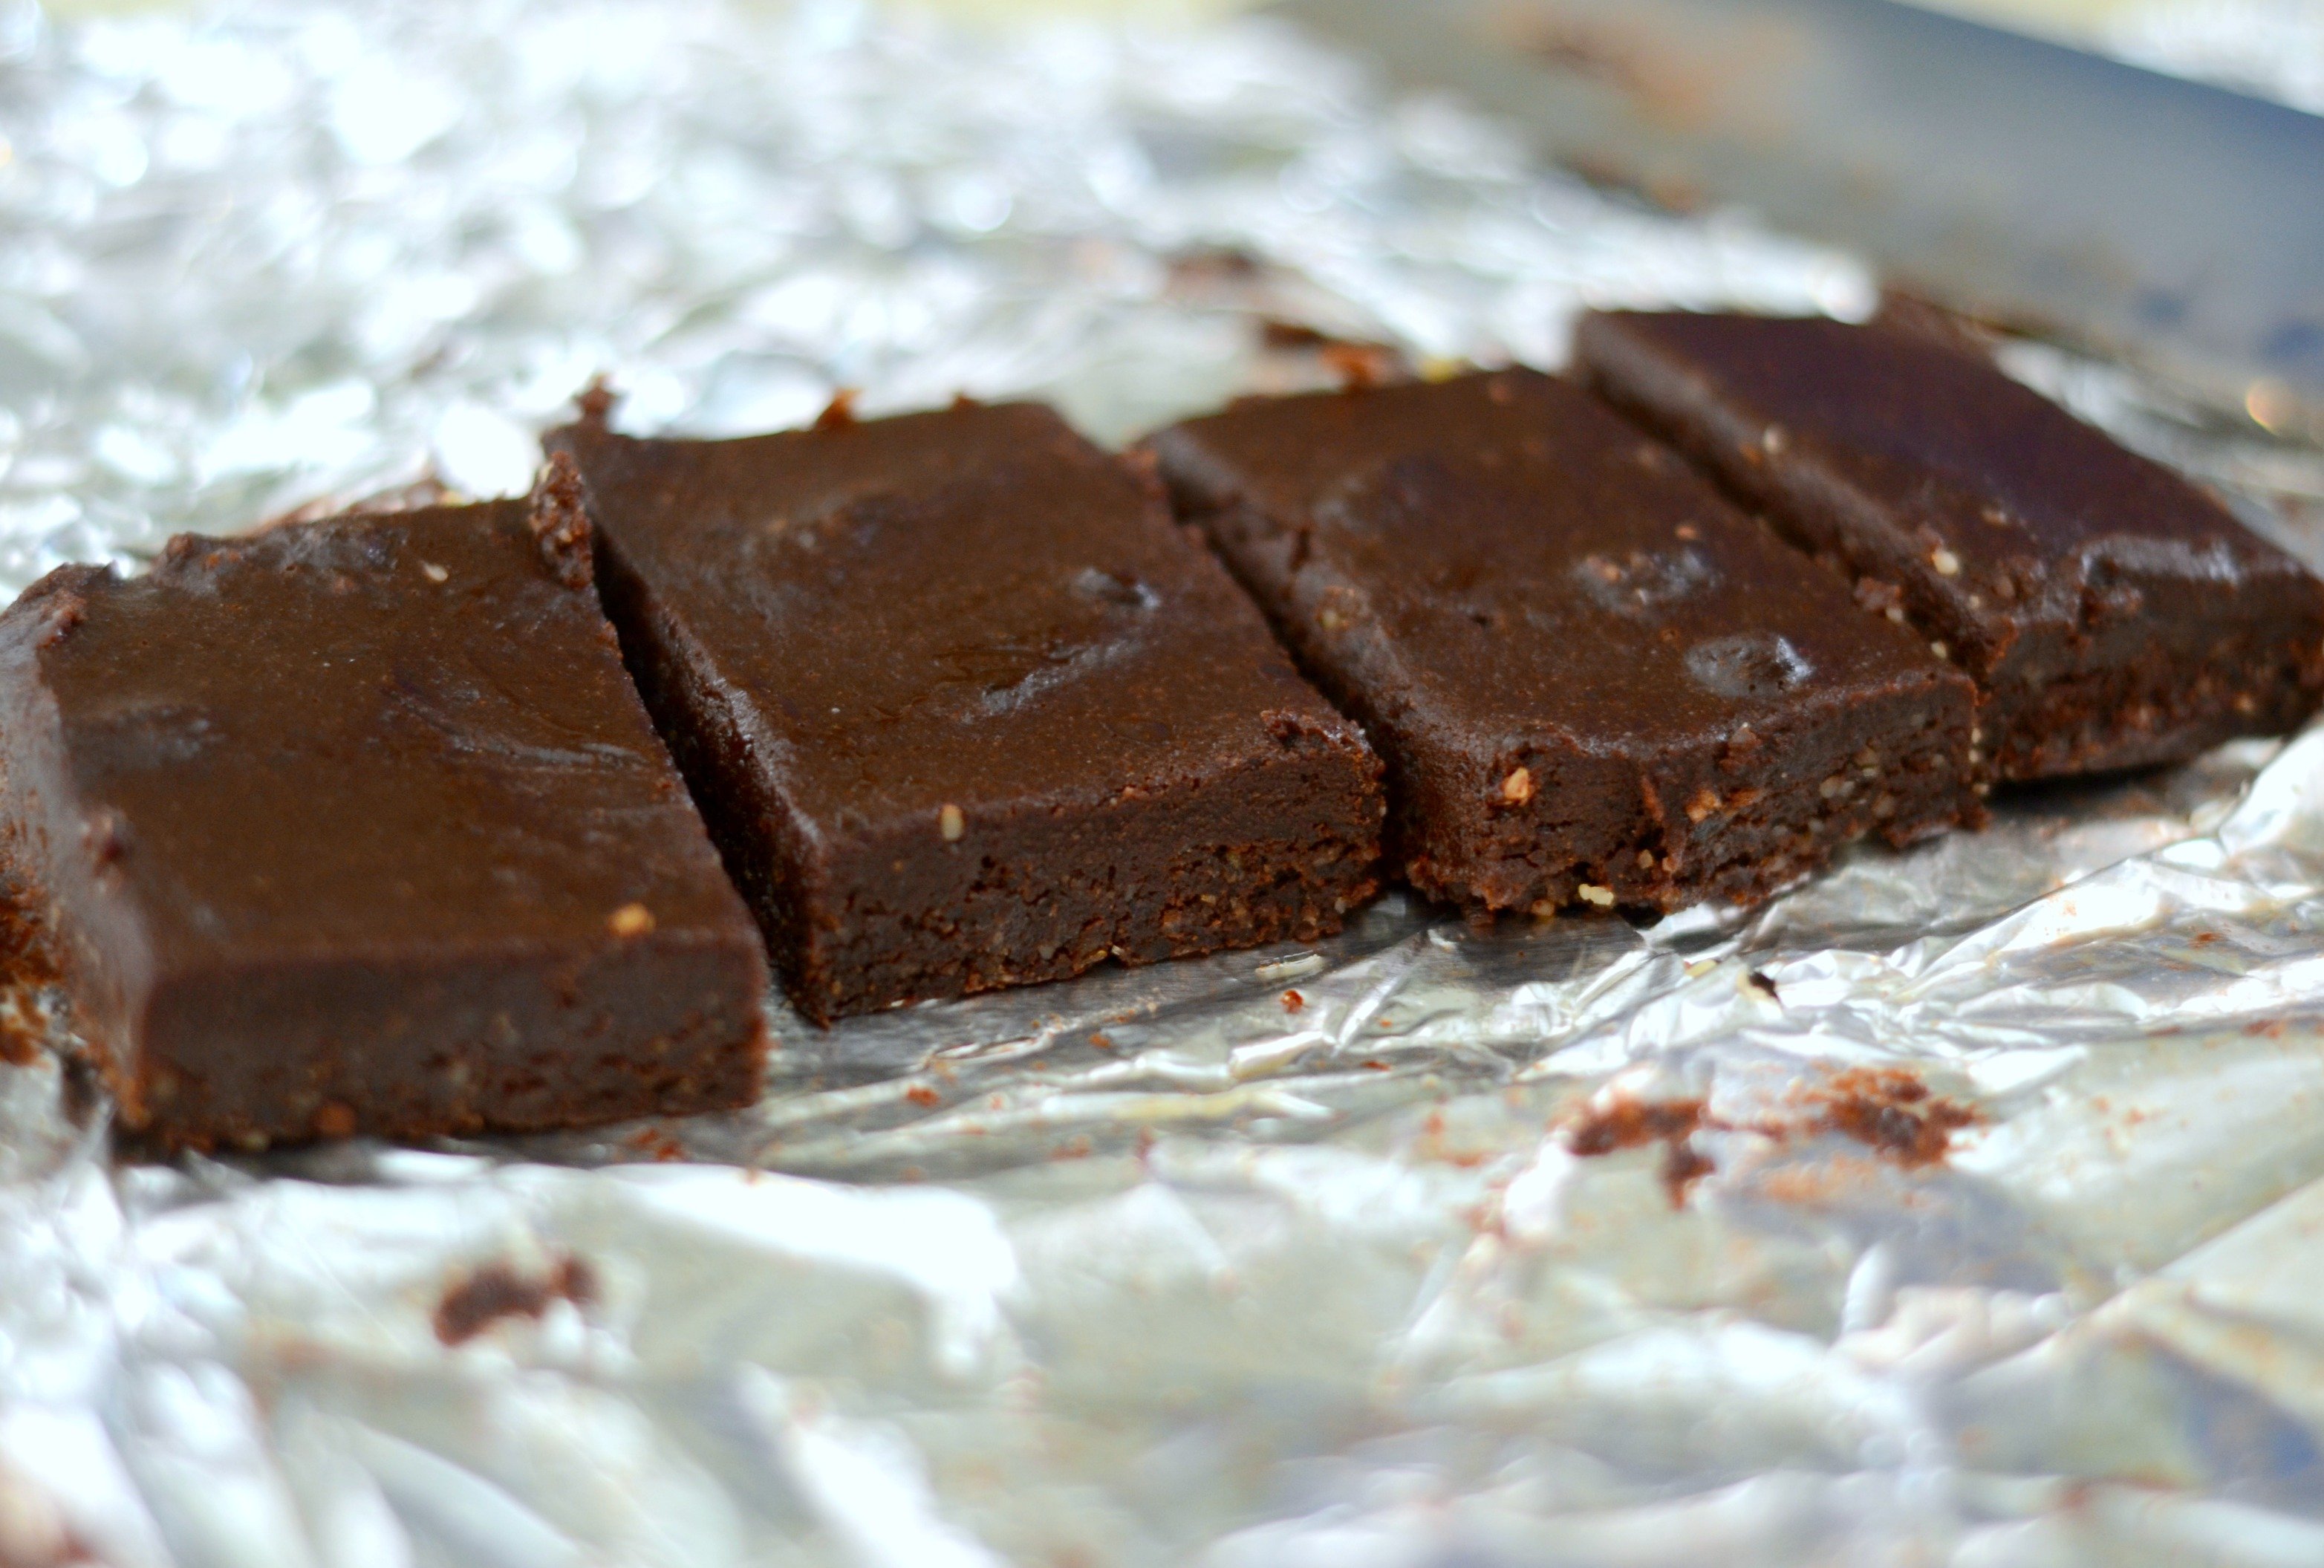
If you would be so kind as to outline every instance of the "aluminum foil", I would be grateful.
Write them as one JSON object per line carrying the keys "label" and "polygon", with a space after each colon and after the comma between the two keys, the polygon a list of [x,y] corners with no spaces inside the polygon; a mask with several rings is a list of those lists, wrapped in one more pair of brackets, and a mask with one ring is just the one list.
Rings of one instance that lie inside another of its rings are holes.
{"label": "aluminum foil", "polygon": [[2218,85],[2314,113],[2324,114],[2324,0],[2133,0],[2097,18],[2096,42],[2108,52],[2135,64]]}
{"label": "aluminum foil", "polygon": [[[1986,834],[1857,855],[1754,913],[1517,922],[1480,933],[1391,894],[1333,942],[1147,969],[813,1030],[784,1013],[768,1097],[735,1116],[415,1151],[358,1144],[248,1160],[116,1167],[88,1092],[51,1056],[0,1069],[0,1563],[427,1564],[1240,1565],[2317,1563],[2324,1542],[2324,730],[2131,780],[2017,793]],[[1158,33],[1064,23],[987,33],[838,5],[266,4],[56,23],[0,0],[0,570],[12,588],[61,558],[143,559],[163,536],[429,479],[475,494],[523,487],[538,429],[590,373],[616,374],[631,426],[720,433],[791,423],[847,385],[873,410],[974,393],[1047,395],[1108,439],[1240,391],[1327,378],[1304,327],[1430,359],[1558,363],[1579,306],[1663,301],[1863,313],[1874,292],[1861,266],[1723,215],[1674,220],[1531,170],[1499,130],[1442,101],[1392,102],[1352,68],[1261,22]],[[2051,345],[2013,345],[2013,371],[2232,493],[2254,521],[2317,559],[2324,461]]]}

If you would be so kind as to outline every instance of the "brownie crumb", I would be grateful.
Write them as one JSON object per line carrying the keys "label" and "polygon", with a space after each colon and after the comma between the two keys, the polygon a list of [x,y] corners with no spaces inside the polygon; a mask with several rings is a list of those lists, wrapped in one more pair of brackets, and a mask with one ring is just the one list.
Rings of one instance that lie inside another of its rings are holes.
{"label": "brownie crumb", "polygon": [[1394,351],[1374,345],[1334,341],[1326,343],[1317,351],[1324,364],[1339,377],[1343,389],[1351,392],[1369,390],[1386,384],[1395,378],[1399,361]]}
{"label": "brownie crumb", "polygon": [[589,587],[595,578],[588,522],[578,469],[569,454],[552,453],[548,468],[533,496],[528,521],[546,561],[558,579],[576,590]]}
{"label": "brownie crumb", "polygon": [[59,973],[48,939],[46,926],[35,911],[32,897],[23,892],[0,892],[0,987],[30,988],[55,982]]}
{"label": "brownie crumb", "polygon": [[1716,1171],[1716,1165],[1685,1140],[1674,1139],[1665,1143],[1660,1176],[1672,1207],[1683,1210],[1693,1184]]}
{"label": "brownie crumb", "polygon": [[858,395],[857,389],[844,387],[835,391],[831,399],[814,422],[813,428],[817,430],[827,431],[847,429],[857,422],[854,407]]}
{"label": "brownie crumb", "polygon": [[1915,1073],[1904,1067],[1862,1067],[1842,1070],[1806,1096],[1819,1108],[1814,1124],[1817,1130],[1840,1133],[1907,1168],[1919,1168],[1941,1162],[1949,1154],[1952,1134],[1982,1120],[1976,1109],[1932,1093]]}
{"label": "brownie crumb", "polygon": [[29,1067],[39,1058],[40,1043],[34,1033],[31,1020],[13,1010],[0,1010],[0,1065],[14,1067]]}
{"label": "brownie crumb", "polygon": [[1597,1158],[1659,1142],[1665,1146],[1660,1176],[1674,1208],[1683,1207],[1692,1185],[1717,1169],[1711,1160],[1693,1148],[1691,1139],[1698,1130],[1747,1131],[1785,1143],[1794,1138],[1837,1134],[1866,1146],[1879,1157],[1908,1170],[1941,1164],[1949,1156],[1952,1134],[1984,1120],[1977,1109],[1936,1093],[1909,1067],[1849,1067],[1792,1094],[1807,1115],[1731,1122],[1712,1117],[1700,1098],[1649,1102],[1626,1097],[1591,1107],[1564,1127],[1566,1146],[1577,1158]]}
{"label": "brownie crumb", "polygon": [[26,1067],[38,1060],[49,1034],[49,1018],[36,995],[41,988],[55,982],[59,975],[43,927],[28,896],[21,891],[0,891],[0,1064]]}
{"label": "brownie crumb", "polygon": [[1605,1106],[1593,1108],[1568,1127],[1568,1145],[1573,1153],[1585,1158],[1597,1157],[1660,1140],[1686,1138],[1703,1124],[1704,1102],[1698,1098],[1648,1102],[1623,1097]]}
{"label": "brownie crumb", "polygon": [[1716,1170],[1713,1162],[1692,1148],[1688,1140],[1699,1128],[1717,1125],[1706,1117],[1704,1102],[1697,1098],[1647,1102],[1625,1097],[1589,1110],[1567,1128],[1567,1148],[1579,1158],[1596,1158],[1659,1141],[1665,1146],[1660,1176],[1673,1208],[1683,1208],[1693,1184]]}
{"label": "brownie crumb", "polygon": [[[60,585],[47,596],[45,625],[37,644],[44,649],[58,645],[85,621],[88,609],[87,596],[75,586]],[[24,598],[30,600],[33,595],[29,590]]]}
{"label": "brownie crumb", "polygon": [[503,1319],[518,1316],[540,1318],[553,1302],[562,1299],[584,1308],[597,1299],[597,1283],[594,1268],[583,1259],[568,1254],[561,1256],[546,1276],[525,1277],[506,1262],[493,1261],[478,1268],[447,1289],[433,1316],[435,1335],[447,1346],[456,1346],[473,1339]]}
{"label": "brownie crumb", "polygon": [[619,395],[612,390],[605,376],[601,374],[594,377],[574,400],[583,422],[601,427],[606,426],[612,410],[619,400]]}

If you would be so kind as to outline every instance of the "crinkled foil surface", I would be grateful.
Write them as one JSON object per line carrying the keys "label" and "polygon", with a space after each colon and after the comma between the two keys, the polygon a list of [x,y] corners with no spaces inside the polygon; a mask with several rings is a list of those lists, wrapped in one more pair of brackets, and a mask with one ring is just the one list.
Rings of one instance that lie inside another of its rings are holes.
{"label": "crinkled foil surface", "polygon": [[[0,1563],[394,1567],[409,1564],[1262,1565],[2319,1563],[2324,1553],[2324,731],[2133,780],[2016,795],[1987,834],[1859,856],[1748,918],[1565,918],[1474,932],[1390,895],[1334,942],[1145,970],[815,1030],[780,1015],[773,1088],[749,1113],[556,1139],[115,1167],[102,1122],[50,1057],[0,1069]],[[730,433],[795,422],[844,385],[877,410],[974,393],[1048,395],[1102,438],[1325,369],[1271,318],[1443,359],[1557,361],[1582,303],[1667,301],[1864,312],[1873,286],[1858,265],[1719,215],[1675,220],[1530,171],[1499,133],[1444,102],[1394,103],[1348,65],[1259,22],[1152,35],[1075,25],[964,32],[853,7],[492,0],[130,14],[63,24],[0,0],[0,570],[10,591],[62,558],[139,559],[165,537],[435,477],[472,494],[523,487],[538,429],[593,371],[619,376],[630,426]],[[2021,344],[2014,370],[2212,482],[2296,549],[2313,545],[2324,463],[2209,420],[2110,366]]]}
{"label": "crinkled foil surface", "polygon": [[2324,114],[2324,0],[2130,0],[2097,16],[2096,44],[2121,59],[2152,69],[2208,81],[2315,113]]}

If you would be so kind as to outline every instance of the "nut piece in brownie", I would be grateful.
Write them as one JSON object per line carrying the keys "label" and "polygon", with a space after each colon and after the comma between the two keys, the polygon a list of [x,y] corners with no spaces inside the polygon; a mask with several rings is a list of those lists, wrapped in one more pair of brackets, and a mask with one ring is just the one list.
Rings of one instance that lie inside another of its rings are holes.
{"label": "nut piece in brownie", "polygon": [[812,1019],[1072,975],[1111,956],[1130,964],[1330,933],[1373,889],[1382,804],[1378,765],[1359,732],[1307,687],[1216,561],[1173,523],[1157,486],[1085,442],[1046,407],[961,405],[946,410],[728,441],[634,440],[604,429],[601,410],[549,438],[554,461],[576,470],[595,526],[603,592],[641,686],[765,930],[794,1003]]}
{"label": "nut piece in brownie", "polygon": [[1583,320],[1576,351],[1596,389],[1698,459],[1801,543],[1844,567],[1865,604],[1917,627],[1978,682],[1985,748],[1999,778],[2026,779],[2181,760],[2232,735],[2288,731],[2314,710],[2324,689],[2324,587],[2285,554],[2250,533],[2215,499],[2163,466],[2127,451],[1965,349],[1894,331],[1822,320],[1662,313],[1608,313]]}
{"label": "nut piece in brownie", "polygon": [[1823,862],[1840,844],[1875,832],[1896,844],[1982,816],[1967,775],[1974,689],[1907,632],[1856,611],[1842,583],[1728,504],[1679,457],[1566,384],[1522,370],[1381,389],[1247,401],[1150,439],[1180,508],[1204,529],[1325,690],[1363,723],[1389,770],[1391,859],[1421,890],[1482,912],[1585,903],[1673,909],[1708,897],[1748,902]]}
{"label": "nut piece in brownie", "polygon": [[289,524],[239,539],[176,538],[147,576],[70,566],[45,576],[0,617],[0,826],[9,859],[37,891],[80,1032],[116,1099],[121,1123],[151,1147],[209,1148],[362,1132],[396,1138],[555,1128],[746,1104],[757,1093],[764,1051],[767,972],[753,927],[626,676],[588,581],[586,549],[539,537],[522,501]]}

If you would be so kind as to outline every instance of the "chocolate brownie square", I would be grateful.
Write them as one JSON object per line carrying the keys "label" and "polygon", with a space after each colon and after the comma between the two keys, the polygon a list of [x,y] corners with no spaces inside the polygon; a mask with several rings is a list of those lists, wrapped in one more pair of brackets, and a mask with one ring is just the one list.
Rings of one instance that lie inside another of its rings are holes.
{"label": "chocolate brownie square", "polygon": [[1857,611],[1841,582],[1729,505],[1681,459],[1579,392],[1536,373],[1516,370],[1444,382],[1247,401],[1150,439],[1182,513],[1202,526],[1325,691],[1361,722],[1388,766],[1391,859],[1420,890],[1480,912],[1588,904],[1670,910],[1708,897],[1747,902],[1823,863],[1837,846],[1870,832],[1897,844],[1982,816],[1968,776],[1973,688],[1909,632]]}
{"label": "chocolate brownie square", "polygon": [[1677,313],[1608,313],[1583,320],[1576,354],[1596,390],[1696,458],[1797,540],[1844,569],[1866,605],[1916,627],[1979,684],[1984,747],[1999,779],[2030,779],[2179,761],[2234,735],[2285,732],[2306,719],[2324,695],[2324,587],[2288,556],[2248,531],[2212,496],[2163,466],[2130,452],[2010,378],[1972,349],[1887,329],[1831,321]]}
{"label": "chocolate brownie square", "polygon": [[764,1051],[766,971],[754,929],[627,677],[589,584],[586,540],[536,532],[521,501],[290,524],[239,539],[176,538],[146,576],[76,566],[51,572],[0,616],[0,835],[40,917],[72,1001],[74,1023],[116,1100],[120,1125],[158,1148],[258,1148],[272,1140],[365,1133],[399,1138],[555,1128],[746,1104],[757,1093]]}
{"label": "chocolate brownie square", "polygon": [[1378,765],[1359,732],[1307,687],[1216,561],[1175,526],[1157,489],[1038,405],[962,405],[945,410],[726,441],[630,439],[594,414],[548,442],[594,521],[605,596],[634,673],[761,923],[796,1007],[813,1019],[1073,975],[1111,957],[1130,964],[1331,933],[1373,890],[1382,805]]}

